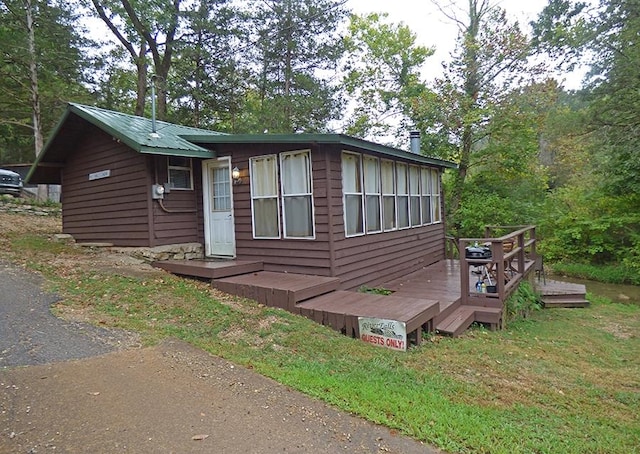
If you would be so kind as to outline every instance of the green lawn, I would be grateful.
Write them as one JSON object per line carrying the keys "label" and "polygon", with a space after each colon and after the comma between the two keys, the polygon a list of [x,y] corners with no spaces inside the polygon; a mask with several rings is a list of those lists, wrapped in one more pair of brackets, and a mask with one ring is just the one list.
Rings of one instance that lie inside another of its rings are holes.
{"label": "green lawn", "polygon": [[135,276],[110,268],[91,265],[92,253],[52,244],[40,233],[28,236],[14,231],[0,238],[4,258],[42,272],[52,289],[65,298],[55,310],[61,314],[73,312],[103,326],[111,326],[140,331],[148,344],[168,336],[177,337],[331,404],[451,452],[496,453],[640,453],[640,307],[612,303],[590,296],[592,307],[585,309],[554,309],[534,312],[529,318],[511,323],[504,331],[490,332],[476,327],[457,339],[429,336],[423,345],[403,353],[375,347],[339,334],[300,317],[220,293],[204,283],[158,273]]}

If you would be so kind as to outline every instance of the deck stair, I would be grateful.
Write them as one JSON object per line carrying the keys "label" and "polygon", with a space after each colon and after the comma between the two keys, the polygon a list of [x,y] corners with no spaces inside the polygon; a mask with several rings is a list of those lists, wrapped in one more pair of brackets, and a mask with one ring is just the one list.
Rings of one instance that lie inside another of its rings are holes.
{"label": "deck stair", "polygon": [[433,319],[439,312],[439,301],[422,298],[397,296],[393,295],[380,295],[349,291],[336,291],[303,301],[297,305],[300,314],[317,322],[323,324],[352,337],[360,337],[358,317],[368,317],[395,320],[405,323],[407,334],[413,333],[415,343],[419,345],[422,339],[422,330],[432,331],[433,327]]}
{"label": "deck stair", "polygon": [[258,272],[263,270],[263,261],[225,260],[167,260],[165,261],[156,261],[152,263],[152,266],[163,269],[172,273],[182,275],[211,279],[223,278],[248,273]]}
{"label": "deck stair", "polygon": [[497,307],[489,307],[465,305],[460,305],[454,309],[451,313],[437,322],[436,327],[436,331],[441,334],[456,337],[460,335],[470,327],[472,323],[477,322],[488,324],[492,330],[502,327],[502,309]]}
{"label": "deck stair", "polygon": [[224,292],[251,299],[271,307],[278,307],[293,313],[299,313],[299,309],[295,306],[300,302],[337,290],[341,281],[337,278],[265,271],[260,271],[233,276],[213,279],[212,286]]}
{"label": "deck stair", "polygon": [[577,284],[551,280],[547,279],[544,284],[536,283],[536,290],[540,293],[543,304],[545,308],[581,308],[588,307],[590,304],[586,297],[586,287],[582,284]]}

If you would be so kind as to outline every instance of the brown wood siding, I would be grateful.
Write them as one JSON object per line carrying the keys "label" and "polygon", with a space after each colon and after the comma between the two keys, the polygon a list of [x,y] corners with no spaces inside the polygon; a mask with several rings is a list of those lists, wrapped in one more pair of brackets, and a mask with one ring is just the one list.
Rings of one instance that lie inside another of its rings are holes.
{"label": "brown wood siding", "polygon": [[[87,125],[87,131],[68,158],[63,173],[62,195],[63,207],[63,232],[73,235],[77,242],[101,242],[112,243],[119,246],[149,246],[147,197],[149,196],[148,175],[144,157],[95,127]],[[89,181],[89,174],[106,170],[110,171],[110,177]]]}
{"label": "brown wood siding", "polygon": [[[172,190],[164,195],[162,202],[153,201],[153,235],[152,242],[153,246],[197,242],[204,243],[202,208],[202,172],[201,159],[192,159],[193,190]],[[154,176],[160,184],[168,181],[167,156],[154,156],[152,164],[155,168]]]}
{"label": "brown wood siding", "polygon": [[[325,151],[314,147],[267,144],[263,145],[237,146],[221,146],[217,151],[218,156],[232,155],[232,167],[236,166],[241,170],[242,184],[233,186],[235,227],[237,258],[241,260],[262,260],[265,270],[325,276],[332,276],[329,239],[327,192]],[[252,227],[249,170],[249,157],[258,156],[311,148],[313,195],[315,218],[315,240],[300,239],[253,239]]]}
{"label": "brown wood siding", "polygon": [[381,233],[370,234],[349,238],[345,238],[342,192],[341,150],[336,150],[331,155],[331,201],[334,236],[335,260],[335,275],[341,279],[341,289],[356,289],[363,285],[372,286],[380,285],[382,282],[402,276],[444,259],[445,242],[444,227],[442,223]]}

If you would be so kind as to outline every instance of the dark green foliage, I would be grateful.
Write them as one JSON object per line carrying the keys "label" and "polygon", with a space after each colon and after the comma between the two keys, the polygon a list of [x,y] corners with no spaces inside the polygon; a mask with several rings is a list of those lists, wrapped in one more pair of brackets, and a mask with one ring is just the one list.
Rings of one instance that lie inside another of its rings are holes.
{"label": "dark green foliage", "polygon": [[[89,95],[83,84],[86,80],[86,70],[90,62],[86,55],[91,43],[83,37],[82,31],[78,24],[79,16],[76,6],[68,2],[32,0],[32,6],[35,34],[36,65],[38,76],[38,90],[37,95],[42,106],[42,128],[45,134],[54,127],[69,100],[86,101]],[[30,57],[28,51],[28,33],[25,23],[26,7],[23,1],[5,0],[0,3],[0,94],[0,163],[31,163],[35,157],[33,122],[33,91],[29,81]]]}
{"label": "dark green foliage", "polygon": [[362,293],[367,293],[381,295],[390,295],[394,292],[390,290],[382,287],[373,287],[361,286],[358,291]]}
{"label": "dark green foliage", "polygon": [[511,294],[505,303],[505,306],[507,321],[513,320],[517,318],[526,317],[533,311],[540,310],[542,307],[540,296],[535,292],[530,282],[524,281],[519,286],[515,292]]}
{"label": "dark green foliage", "polygon": [[640,212],[636,208],[635,196],[623,197],[606,196],[596,189],[574,187],[558,189],[548,200],[545,211],[546,215],[540,226],[540,234],[544,240],[540,247],[541,252],[551,261],[574,261],[599,265],[619,263],[636,270],[640,275]]}
{"label": "dark green foliage", "polygon": [[338,33],[338,26],[345,18],[346,12],[343,8],[343,4],[334,0],[306,0],[264,1],[260,0],[249,3],[248,13],[251,21],[251,43],[244,52],[252,74],[250,94],[255,97],[256,104],[247,103],[246,109],[257,108],[249,113],[254,120],[254,125],[249,125],[249,132],[262,132],[266,130],[271,133],[316,132],[326,130],[328,122],[338,116],[340,99],[337,95],[337,88],[332,79],[343,51],[342,43]]}

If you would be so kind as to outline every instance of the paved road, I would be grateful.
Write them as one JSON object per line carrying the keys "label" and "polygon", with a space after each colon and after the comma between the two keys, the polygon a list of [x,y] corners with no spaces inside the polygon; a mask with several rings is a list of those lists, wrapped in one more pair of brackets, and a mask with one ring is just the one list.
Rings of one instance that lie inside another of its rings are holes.
{"label": "paved road", "polygon": [[56,298],[41,291],[37,277],[9,264],[0,263],[0,453],[269,453],[282,452],[305,453],[437,453],[421,443],[337,410],[266,378],[179,341],[169,340],[151,348],[136,348],[115,352],[121,333],[59,320],[50,314],[49,308]]}
{"label": "paved road", "polygon": [[59,299],[54,295],[45,293],[41,290],[41,279],[36,275],[5,262],[0,262],[0,367],[34,365],[96,356],[113,351],[128,337],[126,333],[104,329],[85,324],[64,321],[52,315],[49,307]]}

